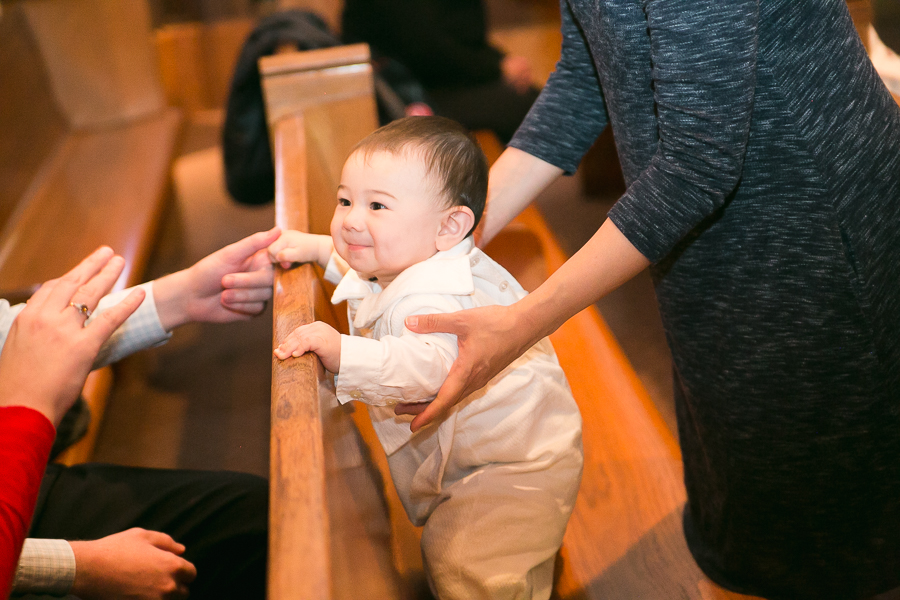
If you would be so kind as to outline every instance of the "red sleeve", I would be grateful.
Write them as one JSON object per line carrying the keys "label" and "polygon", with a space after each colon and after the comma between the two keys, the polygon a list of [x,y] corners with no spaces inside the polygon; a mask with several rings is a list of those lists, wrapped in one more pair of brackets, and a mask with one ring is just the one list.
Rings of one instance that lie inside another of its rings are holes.
{"label": "red sleeve", "polygon": [[18,406],[0,407],[0,485],[0,598],[7,598],[23,542],[30,524],[40,485],[55,435],[54,427],[43,414],[30,408]]}

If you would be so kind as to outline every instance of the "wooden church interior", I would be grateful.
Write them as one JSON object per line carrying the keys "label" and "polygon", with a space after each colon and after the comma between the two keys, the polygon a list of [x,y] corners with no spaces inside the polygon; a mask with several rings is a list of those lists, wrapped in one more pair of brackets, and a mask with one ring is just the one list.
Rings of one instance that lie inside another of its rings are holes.
{"label": "wooden church interior", "polygon": [[[130,0],[19,0],[2,2],[0,40],[0,298],[26,300],[37,284],[66,271],[99,244],[109,244],[128,260],[121,288],[179,269],[230,242],[273,225],[327,233],[334,190],[347,149],[377,126],[368,48],[361,45],[267,57],[261,64],[277,178],[276,205],[242,206],[231,201],[224,187],[220,136],[229,83],[237,55],[257,16],[282,8],[314,9],[336,30],[341,9],[339,0],[202,1]],[[92,460],[139,466],[247,471],[271,478],[269,598],[430,598],[418,546],[420,531],[409,523],[391,484],[386,459],[364,410],[337,406],[330,377],[313,354],[284,363],[272,359],[272,344],[300,323],[318,319],[346,329],[346,311],[328,303],[330,289],[313,266],[278,271],[273,307],[256,320],[224,326],[187,325],[167,344],[92,374],[83,394],[93,409],[89,434],[59,459],[68,464]],[[724,599],[746,597],[723,590],[707,579],[691,559],[681,531],[681,510],[685,497],[671,395],[671,365],[648,276],[641,276],[565,324],[551,338],[584,417],[585,476],[557,563],[555,597],[565,600],[655,598]],[[532,290],[588,239],[622,190],[612,141],[604,136],[597,142],[576,176],[556,182],[485,250]],[[552,71],[560,47],[558,7],[554,0],[487,0],[492,42],[531,59],[537,84]],[[867,0],[849,0],[860,32],[871,18]],[[503,150],[491,132],[475,133],[490,160]]]}

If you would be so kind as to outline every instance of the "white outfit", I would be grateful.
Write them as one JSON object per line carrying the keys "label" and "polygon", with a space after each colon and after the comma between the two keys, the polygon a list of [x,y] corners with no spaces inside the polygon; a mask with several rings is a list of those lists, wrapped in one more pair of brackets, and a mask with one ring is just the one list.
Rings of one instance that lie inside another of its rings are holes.
{"label": "white outfit", "polygon": [[548,338],[540,341],[480,390],[462,401],[439,423],[412,434],[409,428],[410,416],[395,416],[392,406],[399,402],[423,402],[433,400],[458,352],[455,336],[447,334],[416,334],[405,328],[404,319],[413,314],[446,313],[493,304],[510,305],[526,294],[514,277],[467,240],[405,270],[384,289],[377,283],[363,280],[334,254],[326,270],[326,278],[338,284],[332,302],[347,300],[351,335],[341,337],[340,373],[336,378],[336,394],[341,403],[356,400],[368,404],[374,427],[386,452],[395,486],[412,522],[425,526],[422,543],[427,570],[438,598],[548,598],[551,592],[554,561],[579,488],[583,459],[580,414]]}

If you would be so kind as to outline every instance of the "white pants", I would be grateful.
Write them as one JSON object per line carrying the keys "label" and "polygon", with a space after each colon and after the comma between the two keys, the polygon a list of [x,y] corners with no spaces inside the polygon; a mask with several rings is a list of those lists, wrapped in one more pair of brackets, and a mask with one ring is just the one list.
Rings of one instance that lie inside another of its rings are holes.
{"label": "white pants", "polygon": [[545,452],[537,460],[469,465],[455,464],[451,439],[440,440],[440,431],[416,437],[388,458],[394,483],[412,521],[423,526],[422,549],[426,570],[433,593],[441,600],[517,600],[521,599],[546,600],[551,595],[555,560],[580,484],[583,461],[579,426],[575,431],[561,432],[556,450]]}

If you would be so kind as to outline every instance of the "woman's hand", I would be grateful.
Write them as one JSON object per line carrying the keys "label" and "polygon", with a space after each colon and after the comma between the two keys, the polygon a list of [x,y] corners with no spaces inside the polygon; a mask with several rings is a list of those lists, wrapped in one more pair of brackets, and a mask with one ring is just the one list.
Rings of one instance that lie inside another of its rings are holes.
{"label": "woman's hand", "polygon": [[396,414],[417,414],[411,425],[413,433],[438,418],[464,398],[486,385],[491,379],[522,354],[542,337],[539,330],[521,326],[517,305],[507,307],[491,306],[444,314],[418,315],[407,317],[405,323],[407,328],[414,332],[423,334],[439,332],[450,333],[457,336],[459,354],[437,396],[430,404],[398,404],[395,408]]}
{"label": "woman's hand", "polygon": [[41,412],[56,426],[75,400],[102,345],[144,300],[144,290],[136,289],[118,304],[104,311],[86,325],[87,315],[95,309],[99,301],[111,288],[123,270],[124,260],[107,247],[101,247],[61,278],[46,282],[32,297],[13,323],[0,357],[0,406],[28,406]]}

